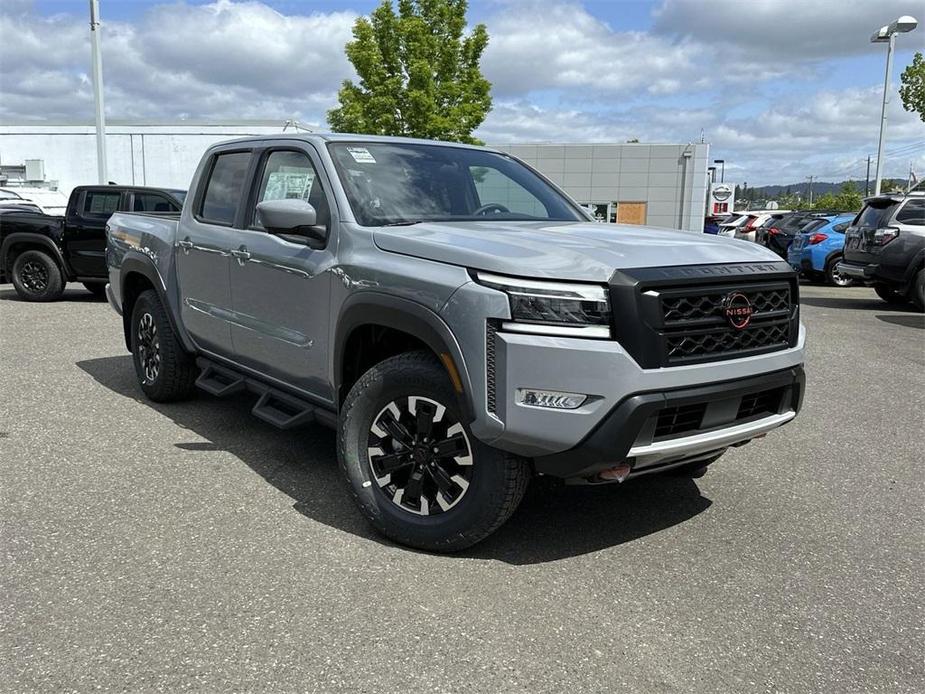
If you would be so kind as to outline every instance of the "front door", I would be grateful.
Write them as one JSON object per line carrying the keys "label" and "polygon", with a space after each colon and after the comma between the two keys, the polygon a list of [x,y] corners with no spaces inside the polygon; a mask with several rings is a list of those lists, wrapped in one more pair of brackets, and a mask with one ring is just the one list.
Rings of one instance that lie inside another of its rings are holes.
{"label": "front door", "polygon": [[110,216],[122,207],[121,203],[123,196],[122,191],[102,189],[89,189],[84,191],[75,204],[69,206],[69,213],[66,218],[63,242],[65,246],[70,265],[75,275],[81,277],[105,278],[107,274],[105,255],[106,245],[105,226]]}
{"label": "front door", "polygon": [[[335,236],[330,205],[330,184],[317,173],[322,170],[312,150],[292,149],[270,149],[263,153],[255,178],[258,184],[249,209],[245,213],[244,229],[238,232],[230,267],[232,296],[235,314],[232,329],[233,343],[238,363],[273,378],[281,380],[326,401],[334,399],[327,375],[327,361],[332,273],[326,271],[334,265]],[[281,198],[303,198],[315,207],[318,225],[327,231],[327,244],[314,243],[312,247],[265,232],[256,215],[256,203]]]}
{"label": "front door", "polygon": [[243,203],[252,155],[251,151],[220,151],[211,158],[203,175],[204,180],[190,211],[184,211],[178,231],[176,258],[182,321],[190,335],[200,349],[228,358],[232,357],[231,332],[230,326],[233,315],[229,277],[231,250],[237,241],[237,232],[234,227]]}

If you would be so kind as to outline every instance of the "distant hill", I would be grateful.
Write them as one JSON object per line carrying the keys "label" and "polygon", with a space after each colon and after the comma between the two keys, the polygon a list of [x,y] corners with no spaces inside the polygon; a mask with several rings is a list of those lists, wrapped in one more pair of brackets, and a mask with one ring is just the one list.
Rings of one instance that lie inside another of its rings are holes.
{"label": "distant hill", "polygon": [[[746,192],[739,185],[736,197],[738,199],[746,198],[752,200],[772,200],[789,193],[807,198],[809,191],[809,181],[801,181],[788,184],[759,186],[754,188],[748,187]],[[812,185],[814,199],[827,193],[838,193],[842,187],[847,181],[834,182],[814,181]],[[883,179],[882,189],[889,190],[893,183],[904,186],[906,182],[890,179]],[[865,180],[850,180],[863,196],[865,190]],[[871,195],[873,191],[873,179],[870,183]]]}

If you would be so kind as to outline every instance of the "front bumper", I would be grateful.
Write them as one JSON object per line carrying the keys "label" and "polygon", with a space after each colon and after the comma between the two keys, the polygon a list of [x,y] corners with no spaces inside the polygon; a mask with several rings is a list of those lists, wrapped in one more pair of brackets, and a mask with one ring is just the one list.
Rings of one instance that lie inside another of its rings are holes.
{"label": "front bumper", "polygon": [[[566,478],[586,477],[622,462],[630,463],[633,476],[645,472],[669,467],[741,444],[766,433],[792,420],[801,407],[805,385],[804,370],[800,366],[751,378],[653,393],[641,393],[627,397],[611,410],[586,438],[570,450],[557,454],[535,457],[534,462],[537,472]],[[672,418],[686,418],[686,413],[697,413],[699,424],[676,435],[659,435],[659,427]],[[770,404],[753,414],[747,405],[766,395]]]}

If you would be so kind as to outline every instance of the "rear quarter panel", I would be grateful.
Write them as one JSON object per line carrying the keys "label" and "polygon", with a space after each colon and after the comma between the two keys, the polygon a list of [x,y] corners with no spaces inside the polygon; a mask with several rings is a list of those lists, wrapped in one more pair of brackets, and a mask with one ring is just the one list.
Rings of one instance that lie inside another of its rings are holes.
{"label": "rear quarter panel", "polygon": [[[107,239],[107,263],[112,294],[118,305],[122,306],[121,285],[121,269],[123,262],[128,255],[141,254],[152,261],[161,283],[161,288],[166,291],[170,284],[174,269],[174,250],[178,224],[178,220],[174,217],[147,215],[136,213],[117,212],[112,215],[106,227]],[[169,298],[172,292],[167,292]]]}

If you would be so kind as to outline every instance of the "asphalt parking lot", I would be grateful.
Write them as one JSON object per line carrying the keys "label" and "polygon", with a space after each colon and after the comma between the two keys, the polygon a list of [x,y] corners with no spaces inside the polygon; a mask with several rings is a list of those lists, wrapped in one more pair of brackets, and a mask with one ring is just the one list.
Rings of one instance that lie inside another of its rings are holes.
{"label": "asphalt parking lot", "polygon": [[124,690],[136,691],[237,690],[392,692],[778,691],[891,692],[925,690],[923,582],[925,575],[925,316],[884,304],[868,289],[804,288],[804,317],[810,333],[806,408],[793,425],[727,455],[700,481],[646,478],[620,486],[581,488],[534,484],[521,508],[501,531],[463,556],[432,556],[392,545],[372,533],[352,505],[336,467],[333,432],[321,427],[282,433],[249,416],[250,398],[219,400],[203,395],[188,403],[164,406],[141,400],[116,314],[74,284],[58,304],[22,304],[7,284],[0,291],[0,542],[0,690]]}

